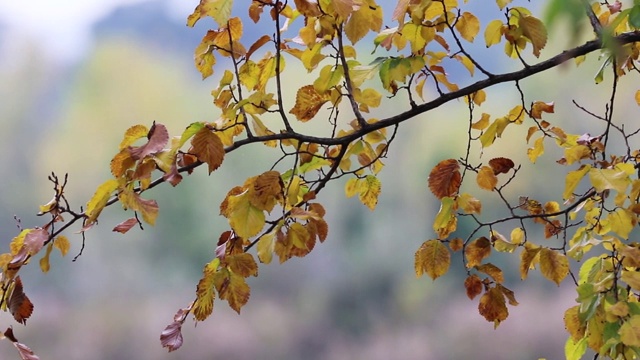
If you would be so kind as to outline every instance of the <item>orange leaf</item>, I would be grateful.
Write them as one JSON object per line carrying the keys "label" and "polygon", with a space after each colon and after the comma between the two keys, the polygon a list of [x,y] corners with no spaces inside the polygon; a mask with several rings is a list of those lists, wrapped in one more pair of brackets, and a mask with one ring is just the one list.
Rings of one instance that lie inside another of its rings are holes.
{"label": "orange leaf", "polygon": [[208,164],[209,175],[222,164],[225,153],[224,147],[220,138],[214,133],[206,127],[204,127],[196,133],[191,142],[193,148],[192,153],[197,156],[199,160]]}
{"label": "orange leaf", "polygon": [[458,162],[454,159],[448,159],[440,162],[432,169],[429,175],[428,180],[429,189],[438,199],[442,199],[444,197],[450,197],[456,195],[461,185],[461,176]]}
{"label": "orange leaf", "polygon": [[303,122],[307,122],[313,118],[324,104],[331,99],[328,95],[318,93],[313,85],[308,85],[298,89],[296,96],[296,101],[294,106],[290,111],[291,114],[295,115],[297,119]]}
{"label": "orange leaf", "polygon": [[467,260],[467,268],[470,268],[480,264],[482,260],[489,256],[491,252],[491,244],[490,240],[485,237],[481,237],[471,242],[465,249],[464,253]]}
{"label": "orange leaf", "polygon": [[479,171],[476,179],[478,186],[482,189],[486,190],[493,191],[498,181],[493,169],[488,166],[482,166]]}
{"label": "orange leaf", "polygon": [[23,287],[22,282],[20,276],[16,276],[14,283],[14,287],[8,300],[7,303],[9,310],[13,316],[16,321],[22,324],[26,324],[26,320],[30,317],[33,311],[34,306],[26,295],[23,291]]}
{"label": "orange leaf", "polygon": [[258,269],[257,264],[254,259],[252,255],[248,253],[235,254],[237,255],[227,256],[225,259],[225,261],[230,270],[244,277],[253,276],[258,276]]}
{"label": "orange leaf", "polygon": [[498,267],[490,263],[486,263],[488,264],[484,264],[476,266],[477,270],[488,275],[492,278],[493,278],[496,283],[502,283],[504,282],[504,278],[502,270]]}

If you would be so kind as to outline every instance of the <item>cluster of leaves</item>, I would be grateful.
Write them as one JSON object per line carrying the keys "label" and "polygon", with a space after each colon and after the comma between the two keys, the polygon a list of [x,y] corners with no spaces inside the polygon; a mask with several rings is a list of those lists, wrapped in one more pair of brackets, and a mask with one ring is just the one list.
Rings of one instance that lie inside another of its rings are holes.
{"label": "cluster of leaves", "polygon": [[[221,168],[226,154],[253,143],[282,154],[270,167],[229,190],[220,206],[220,215],[228,220],[229,227],[220,233],[214,257],[205,265],[192,302],[179,310],[160,336],[161,344],[172,352],[183,344],[181,328],[190,314],[199,322],[211,316],[216,296],[239,313],[251,296],[247,278],[258,275],[257,261],[270,264],[275,253],[281,263],[310,253],[328,234],[324,208],[315,198],[329,182],[346,177],[345,196],[355,196],[373,211],[383,188],[378,176],[400,123],[456,99],[463,99],[469,111],[468,146],[464,158],[442,160],[429,174],[428,187],[442,204],[433,224],[435,237],[423,243],[415,254],[415,273],[436,279],[448,272],[452,252],[462,251],[468,276],[463,284],[470,299],[480,296],[478,312],[496,327],[508,317],[508,305],[518,305],[513,291],[506,287],[502,269],[488,261],[493,252],[519,253],[521,279],[538,265],[543,276],[559,285],[570,274],[578,289],[578,305],[568,310],[565,319],[570,336],[566,348],[568,358],[580,358],[587,346],[603,356],[633,358],[640,350],[640,294],[640,243],[628,240],[640,213],[640,181],[635,174],[640,154],[629,142],[640,130],[630,131],[612,121],[618,78],[637,70],[640,36],[637,30],[640,4],[626,9],[619,3],[584,3],[583,10],[592,25],[595,39],[535,64],[527,64],[526,57],[538,58],[548,42],[544,23],[525,7],[510,7],[512,0],[496,0],[498,18],[483,26],[477,16],[465,9],[466,0],[399,0],[390,17],[398,26],[383,28],[383,8],[374,0],[295,0],[291,3],[274,0],[253,0],[248,7],[249,22],[232,16],[233,0],[201,0],[186,22],[190,26],[209,16],[219,25],[206,33],[194,51],[195,66],[205,79],[212,76],[220,58],[226,68],[211,96],[220,116],[212,122],[195,122],[173,137],[162,123],[132,126],[126,132],[111,165],[112,178],[104,182],[80,212],[71,211],[64,194],[66,183],[53,176],[55,198],[40,210],[52,218],[43,227],[24,230],[11,242],[11,252],[0,256],[2,269],[0,306],[23,324],[34,308],[22,290],[18,270],[45,247],[41,270],[49,271],[49,255],[55,246],[65,255],[70,243],[60,232],[81,219],[81,235],[96,225],[104,208],[117,203],[134,214],[112,228],[122,234],[137,226],[156,223],[159,207],[157,201],[143,197],[144,192],[163,183],[178,186],[185,175],[206,164],[209,174]],[[554,112],[554,102],[526,100],[519,82],[575,58],[578,65],[588,53],[602,50],[605,60],[595,82],[603,81],[605,69],[613,69],[612,94],[603,117],[576,104],[587,115],[607,125],[600,135],[569,134],[546,119]],[[579,168],[566,171],[566,185],[562,200],[508,199],[503,189],[515,182],[521,166],[507,156],[490,159],[487,164],[471,163],[471,153],[490,147],[504,135],[507,127],[531,123],[525,140],[533,145],[525,152],[534,164],[551,142],[565,151],[558,166]],[[490,72],[466,47],[482,34],[487,48],[504,43],[504,53],[522,65],[520,71],[498,74]],[[487,98],[486,88],[511,81],[521,98],[506,115],[492,119],[492,115],[483,112],[476,121],[476,110]],[[480,190],[496,194],[508,213],[507,217],[484,219],[481,201],[462,185],[470,182]],[[299,63],[309,74],[309,82],[296,90],[295,101],[287,101],[282,80],[289,62]],[[361,63],[355,44],[366,38],[379,57],[371,63]],[[454,82],[448,74],[456,67],[483,78],[463,87]],[[392,102],[399,113],[381,120],[369,114],[385,101]],[[243,41],[243,28],[252,24],[265,34],[251,43]],[[606,147],[615,134],[622,139],[627,151],[615,156]],[[468,218],[476,227],[464,237],[454,236],[461,218]],[[304,122],[325,120],[325,127],[312,135],[300,131]],[[571,272],[570,259],[581,260],[589,253],[577,277]],[[38,358],[10,335],[25,360]],[[546,239],[559,238],[557,246],[535,240],[540,230]],[[515,223],[509,237],[499,233],[497,227]]]}

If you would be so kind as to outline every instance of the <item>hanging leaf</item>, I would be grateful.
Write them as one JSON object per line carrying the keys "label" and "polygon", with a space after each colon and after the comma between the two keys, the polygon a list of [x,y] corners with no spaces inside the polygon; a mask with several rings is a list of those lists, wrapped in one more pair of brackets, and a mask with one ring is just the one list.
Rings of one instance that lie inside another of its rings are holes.
{"label": "hanging leaf", "polygon": [[497,184],[498,180],[492,168],[488,166],[482,166],[480,169],[476,178],[477,183],[480,188],[486,190],[493,191]]}
{"label": "hanging leaf", "polygon": [[318,111],[319,111],[323,104],[330,100],[330,98],[326,93],[322,94],[318,93],[313,85],[308,85],[298,89],[296,96],[295,106],[290,111],[290,113],[296,116],[299,121],[306,122],[314,118]]}
{"label": "hanging leaf", "polygon": [[219,136],[218,136],[205,126],[197,132],[193,138],[191,143],[193,148],[191,152],[198,157],[198,160],[207,163],[209,174],[218,168],[222,164],[225,154],[224,146]]}
{"label": "hanging leaf", "polygon": [[432,169],[429,175],[428,180],[429,189],[438,199],[442,199],[444,197],[451,197],[456,195],[461,185],[461,176],[458,162],[454,159],[448,159],[440,162]]}
{"label": "hanging leaf", "polygon": [[489,256],[491,252],[491,242],[485,236],[480,238],[476,239],[466,246],[465,251],[465,257],[467,260],[466,268],[471,268],[475,266],[481,264],[482,260]]}
{"label": "hanging leaf", "polygon": [[194,12],[187,18],[187,26],[192,27],[203,17],[209,16],[217,22],[219,27],[224,27],[229,19],[233,5],[233,0],[200,0],[200,2],[194,10]]}
{"label": "hanging leaf", "polygon": [[447,273],[450,263],[450,253],[446,246],[439,240],[427,240],[420,247],[415,254],[415,268],[416,276],[419,277],[426,273],[433,280]]}
{"label": "hanging leaf", "polygon": [[510,159],[502,157],[497,157],[499,158],[494,158],[490,160],[489,161],[489,165],[493,170],[495,175],[503,173],[508,173],[508,171],[512,169],[515,165],[513,161]]}
{"label": "hanging leaf", "polygon": [[475,298],[478,295],[482,293],[484,286],[480,278],[476,274],[472,274],[465,279],[464,285],[466,290],[467,296],[471,299]]}
{"label": "hanging leaf", "polygon": [[13,290],[7,302],[8,309],[18,323],[25,325],[27,320],[32,314],[34,306],[30,300],[26,295],[23,290],[22,280],[21,282],[20,276],[17,276],[14,281],[14,285]]}
{"label": "hanging leaf", "polygon": [[557,251],[546,248],[542,248],[539,255],[540,267],[541,272],[544,277],[554,282],[559,286],[561,281],[569,274],[569,266],[568,261],[565,255],[560,253]]}
{"label": "hanging leaf", "polygon": [[89,201],[86,206],[85,213],[87,217],[86,224],[87,226],[95,223],[95,222],[108,201],[111,195],[118,187],[118,181],[114,179],[110,179],[100,185],[93,196]]}
{"label": "hanging leaf", "polygon": [[506,306],[505,296],[500,290],[494,287],[485,292],[480,299],[479,306],[479,312],[488,322],[493,322],[495,327],[496,327],[503,321],[507,319],[508,315],[508,310]]}

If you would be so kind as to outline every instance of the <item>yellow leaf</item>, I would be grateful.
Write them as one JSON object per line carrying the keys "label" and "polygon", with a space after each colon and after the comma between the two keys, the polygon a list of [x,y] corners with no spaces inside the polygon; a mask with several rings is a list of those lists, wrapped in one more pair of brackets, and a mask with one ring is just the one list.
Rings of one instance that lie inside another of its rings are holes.
{"label": "yellow leaf", "polygon": [[490,232],[491,236],[491,241],[496,251],[512,253],[518,246],[520,244],[514,241],[514,234],[517,241],[517,229],[514,229],[511,234],[512,241],[508,241],[503,235],[493,230]]}
{"label": "yellow leaf", "polygon": [[500,43],[503,32],[502,28],[503,26],[503,22],[497,19],[491,21],[486,27],[484,36],[485,38],[486,46],[489,47],[496,44]]}
{"label": "yellow leaf", "polygon": [[617,234],[623,239],[628,239],[630,233],[634,228],[637,223],[637,219],[635,215],[631,211],[621,208],[619,208],[615,211],[608,214],[605,220],[609,225],[611,230]]}
{"label": "yellow leaf", "polygon": [[636,290],[640,290],[640,272],[633,270],[623,270],[620,279],[632,288],[632,289]]}
{"label": "yellow leaf", "polygon": [[526,279],[528,275],[528,271],[535,268],[535,265],[540,261],[540,255],[541,247],[530,244],[532,243],[526,242],[520,257],[521,258],[520,267],[520,274],[522,280]]}
{"label": "yellow leaf", "polygon": [[461,62],[464,67],[468,70],[471,76],[473,76],[475,71],[475,66],[471,60],[467,56],[463,55],[455,55],[454,58]]}
{"label": "yellow leaf", "polygon": [[332,65],[325,65],[321,70],[318,78],[313,83],[314,88],[318,94],[324,94],[328,90],[334,87],[339,84],[342,79],[344,74],[342,67],[335,67]]}
{"label": "yellow leaf", "polygon": [[507,5],[513,1],[514,0],[496,0],[496,2],[501,10]]}
{"label": "yellow leaf", "polygon": [[544,136],[542,136],[535,140],[534,145],[533,147],[527,150],[527,154],[529,158],[532,163],[535,163],[538,157],[542,155],[544,152]]}
{"label": "yellow leaf", "polygon": [[564,314],[564,318],[565,328],[569,333],[574,342],[578,341],[584,337],[586,329],[585,325],[580,321],[579,316],[579,312],[580,306],[576,305],[566,310]]}
{"label": "yellow leaf", "polygon": [[590,182],[597,192],[601,192],[608,189],[613,189],[620,193],[624,193],[627,187],[631,182],[629,175],[626,171],[618,168],[610,169],[603,169],[591,168],[589,171]]}
{"label": "yellow leaf", "polygon": [[456,29],[464,39],[470,42],[473,42],[475,37],[478,33],[480,29],[480,23],[477,17],[471,13],[464,11],[458,19],[455,26]]}
{"label": "yellow leaf", "polygon": [[502,270],[496,266],[490,263],[486,263],[488,264],[477,265],[475,268],[479,271],[488,275],[497,283],[499,284],[504,282],[504,278]]}
{"label": "yellow leaf", "polygon": [[502,117],[495,120],[484,132],[479,139],[481,143],[483,148],[485,148],[493,144],[496,138],[501,136],[505,129],[511,122],[508,117]]}
{"label": "yellow leaf", "polygon": [[261,210],[266,210],[267,212],[271,212],[274,206],[283,200],[283,185],[280,177],[280,173],[272,170],[273,171],[268,171],[256,177],[251,183],[252,188],[249,192],[249,198],[252,205]]}
{"label": "yellow leaf", "polygon": [[480,188],[486,190],[493,191],[497,184],[498,180],[492,168],[488,166],[482,166],[480,169],[476,178],[477,183]]}
{"label": "yellow leaf", "polygon": [[85,215],[86,213],[87,219],[85,225],[89,225],[94,223],[97,219],[101,212],[105,206],[111,195],[118,187],[118,181],[115,179],[109,179],[98,187],[92,198],[89,201],[86,206]]}
{"label": "yellow leaf", "polygon": [[570,171],[567,175],[565,179],[565,189],[563,193],[563,199],[568,199],[572,196],[574,191],[584,176],[591,170],[591,166],[587,164],[582,166],[578,170]]}
{"label": "yellow leaf", "polygon": [[640,315],[633,315],[627,320],[623,323],[618,332],[620,336],[620,341],[627,346],[640,347]]}
{"label": "yellow leaf", "polygon": [[123,139],[119,146],[119,150],[125,149],[132,145],[139,139],[146,137],[149,132],[148,128],[143,125],[134,125],[125,131],[125,134]]}
{"label": "yellow leaf", "polygon": [[482,205],[480,201],[474,197],[467,193],[464,193],[459,196],[457,201],[458,207],[462,209],[465,213],[470,214],[480,214],[482,209]]}
{"label": "yellow leaf", "polygon": [[240,275],[244,277],[254,276],[258,276],[258,267],[256,262],[251,254],[244,252],[246,253],[242,253],[229,256],[226,256],[224,260],[229,269],[235,273]]}
{"label": "yellow leaf", "polygon": [[359,180],[361,179],[355,178],[351,178],[346,182],[345,187],[345,195],[348,197],[352,197],[359,192]]}
{"label": "yellow leaf", "polygon": [[426,273],[429,276],[434,280],[439,277],[447,273],[450,265],[450,253],[446,246],[439,240],[427,240],[420,247],[415,254],[415,268],[416,276],[419,277]]}
{"label": "yellow leaf", "polygon": [[471,128],[477,130],[482,130],[486,128],[489,124],[490,115],[486,113],[482,113],[481,118],[481,119],[471,125]]}
{"label": "yellow leaf", "polygon": [[196,300],[193,305],[192,312],[197,321],[203,321],[212,313],[215,295],[214,290],[214,283],[217,273],[217,268],[220,262],[221,261],[217,258],[206,265],[203,270],[203,276],[198,283],[196,293]]}
{"label": "yellow leaf", "polygon": [[457,219],[455,215],[456,204],[454,199],[450,197],[443,197],[441,200],[441,206],[439,211],[434,220],[433,227],[434,231],[438,234],[438,239],[444,239],[449,236],[452,232],[456,230],[457,224]]}
{"label": "yellow leaf", "polygon": [[60,252],[62,256],[65,256],[68,252],[70,248],[70,243],[66,236],[62,235],[59,235],[54,241],[53,243],[55,248],[57,248]]}
{"label": "yellow leaf", "polygon": [[43,273],[47,273],[49,271],[50,267],[49,257],[53,247],[53,243],[49,243],[46,249],[45,255],[40,259],[39,264],[41,269]]}
{"label": "yellow leaf", "polygon": [[557,251],[546,248],[541,248],[539,257],[540,265],[540,271],[544,277],[554,282],[559,286],[560,282],[569,274],[569,266],[567,257],[563,254]]}
{"label": "yellow leaf", "polygon": [[493,322],[495,327],[497,326],[508,317],[508,310],[506,306],[505,296],[502,291],[494,287],[485,292],[480,299],[479,306],[479,312],[488,322]]}
{"label": "yellow leaf", "polygon": [[248,191],[242,193],[237,195],[228,194],[226,199],[227,203],[227,208],[226,215],[232,228],[239,237],[247,239],[258,234],[265,224],[265,215],[264,211],[252,205],[250,201]]}
{"label": "yellow leaf", "polygon": [[321,108],[323,104],[330,100],[330,96],[326,93],[322,94],[318,93],[313,85],[308,85],[298,89],[296,96],[295,106],[288,112],[296,116],[297,119],[303,122],[307,122],[313,118]]}
{"label": "yellow leaf", "polygon": [[259,260],[263,263],[267,264],[271,263],[275,246],[275,241],[276,229],[260,237],[257,244],[257,253]]}
{"label": "yellow leaf", "polygon": [[373,175],[367,175],[362,181],[359,187],[359,198],[362,203],[367,206],[370,210],[374,210],[376,206],[378,201],[378,197],[381,191],[381,183],[379,179]]}
{"label": "yellow leaf", "polygon": [[193,13],[187,18],[187,25],[192,28],[198,20],[205,16],[210,16],[218,23],[219,27],[224,27],[229,19],[233,5],[233,0],[200,0],[199,6],[198,4]]}
{"label": "yellow leaf", "polygon": [[489,256],[491,252],[491,242],[486,237],[482,237],[473,241],[466,246],[464,253],[465,257],[467,261],[466,267],[471,268],[480,264],[481,264],[482,260]]}
{"label": "yellow leaf", "polygon": [[365,36],[370,30],[372,31],[379,32],[382,26],[383,15],[381,6],[377,5],[374,0],[363,0],[361,5],[358,10],[352,13],[347,22],[344,28],[345,33],[348,39],[354,44]]}
{"label": "yellow leaf", "polygon": [[522,34],[530,40],[533,46],[533,53],[536,57],[540,57],[540,50],[544,48],[547,42],[547,32],[545,27],[543,23],[538,19],[532,16],[524,16],[519,19],[519,26],[522,30]]}
{"label": "yellow leaf", "polygon": [[196,133],[191,142],[193,148],[192,153],[197,156],[200,161],[207,163],[209,174],[218,168],[222,163],[224,158],[225,152],[223,144],[219,136],[212,132],[208,127],[204,127]]}
{"label": "yellow leaf", "polygon": [[118,195],[120,200],[124,208],[129,208],[142,214],[143,220],[151,225],[154,225],[158,214],[159,208],[157,203],[155,200],[145,199],[141,198],[140,195],[131,190],[127,189],[122,191]]}
{"label": "yellow leaf", "polygon": [[224,288],[218,290],[220,298],[228,301],[230,307],[236,311],[239,315],[241,308],[248,302],[250,295],[250,288],[243,277],[232,272],[231,272]]}
{"label": "yellow leaf", "polygon": [[635,94],[635,99],[637,104],[640,105],[640,90],[637,90]]}
{"label": "yellow leaf", "polygon": [[569,147],[564,150],[564,157],[568,166],[583,159],[591,159],[591,151],[588,146],[580,144],[573,146]]}

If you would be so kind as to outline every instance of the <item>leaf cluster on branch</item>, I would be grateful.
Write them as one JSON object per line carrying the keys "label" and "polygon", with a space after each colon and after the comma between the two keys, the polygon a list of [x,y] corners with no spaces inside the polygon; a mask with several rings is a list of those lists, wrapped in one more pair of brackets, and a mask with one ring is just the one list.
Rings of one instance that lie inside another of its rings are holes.
{"label": "leaf cluster on branch", "polygon": [[[183,345],[181,327],[190,315],[198,322],[210,317],[217,296],[238,313],[251,297],[247,277],[258,276],[258,262],[269,264],[276,255],[281,263],[293,257],[304,257],[328,237],[329,229],[319,195],[330,182],[346,177],[345,196],[356,197],[369,209],[375,210],[383,185],[378,177],[400,124],[457,99],[468,111],[467,151],[458,159],[444,159],[431,170],[426,183],[441,205],[433,223],[433,237],[423,243],[415,253],[415,273],[436,279],[449,271],[452,253],[461,251],[467,276],[463,285],[470,300],[479,296],[478,313],[496,327],[509,316],[508,306],[518,306],[514,292],[505,285],[504,270],[489,261],[495,251],[519,256],[519,273],[523,281],[536,266],[544,277],[558,285],[568,277],[576,285],[579,303],[564,313],[569,336],[565,349],[567,358],[579,359],[589,348],[603,357],[632,359],[640,355],[640,244],[631,237],[640,213],[640,181],[638,174],[640,151],[635,141],[640,126],[629,129],[614,118],[619,80],[636,73],[640,48],[640,4],[626,7],[619,2],[578,1],[582,17],[590,22],[591,40],[538,62],[547,44],[547,26],[527,8],[505,0],[491,2],[494,19],[483,25],[464,0],[399,0],[390,14],[393,26],[384,27],[383,5],[373,0],[253,0],[247,9],[231,0],[201,0],[187,20],[188,27],[209,16],[218,26],[206,32],[194,53],[195,66],[205,80],[218,71],[222,76],[211,94],[219,116],[215,121],[190,123],[182,133],[171,135],[163,124],[135,125],[126,130],[110,166],[113,177],[100,185],[85,207],[73,211],[65,196],[67,177],[62,180],[52,173],[55,197],[39,211],[50,219],[42,226],[23,230],[12,240],[9,252],[0,255],[0,307],[24,324],[34,308],[24,291],[18,271],[43,250],[39,267],[49,272],[49,257],[55,247],[65,256],[71,246],[62,232],[78,222],[84,246],[84,234],[98,224],[103,209],[117,203],[134,214],[112,229],[121,233],[156,222],[160,205],[143,193],[165,182],[177,187],[187,175],[204,166],[209,174],[224,170],[225,155],[250,145],[255,151],[262,146],[281,155],[278,160],[229,190],[219,208],[229,225],[219,236],[214,258],[204,266],[193,300],[179,310],[160,336],[162,346],[172,352]],[[568,133],[550,121],[556,107],[552,99],[529,99],[520,82],[565,63],[581,64],[587,54],[599,52],[603,64],[594,81],[599,84],[610,71],[611,87],[603,115],[574,103],[576,110],[601,125],[597,135]],[[505,189],[519,181],[521,168],[534,165],[549,146],[562,149],[564,156],[556,161],[566,184],[561,199],[509,198]],[[527,124],[528,164],[517,164],[511,153],[478,162],[471,158],[500,141],[508,128]],[[477,114],[492,86],[510,82],[519,99],[505,115]],[[488,47],[503,46],[505,55],[518,65],[518,70],[500,73],[491,71],[487,60],[469,50],[475,41]],[[291,102],[284,96],[285,79],[299,65],[309,74]],[[497,197],[508,215],[499,218],[482,211],[481,191]],[[3,335],[15,344],[23,359],[38,359],[29,349],[16,340],[10,328]],[[452,80],[451,69],[464,69],[471,79],[463,87]],[[374,109],[390,104],[397,110],[394,115],[380,119],[373,115]],[[243,39],[245,26],[259,29],[261,36],[251,44]],[[364,47],[379,56],[371,63],[362,63],[360,52]],[[323,129],[306,133],[303,123],[325,121]],[[474,224],[469,234],[457,234],[459,220]],[[231,16],[241,9],[248,12],[248,19]],[[500,234],[497,225],[512,227],[509,234]],[[536,237],[539,232],[546,239],[559,239],[552,245]],[[572,271],[571,262],[582,261],[579,272]],[[610,150],[613,143],[622,144],[622,151]]]}

